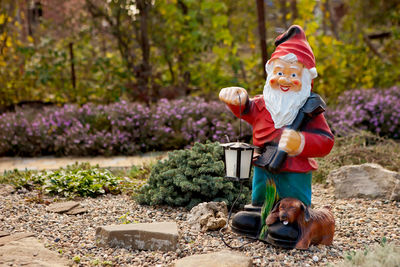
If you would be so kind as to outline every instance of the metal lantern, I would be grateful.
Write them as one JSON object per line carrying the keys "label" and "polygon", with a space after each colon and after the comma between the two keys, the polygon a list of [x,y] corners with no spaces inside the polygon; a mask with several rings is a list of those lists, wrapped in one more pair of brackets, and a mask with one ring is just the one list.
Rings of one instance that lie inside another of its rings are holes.
{"label": "metal lantern", "polygon": [[244,143],[238,142],[233,142],[220,145],[224,148],[224,157],[226,178],[237,181],[247,181],[250,177],[251,167],[253,156],[254,150],[254,146]]}
{"label": "metal lantern", "polygon": [[244,181],[249,180],[250,176],[252,162],[254,150],[257,147],[245,143],[239,142],[241,134],[241,115],[242,110],[240,93],[237,90],[239,102],[239,137],[237,142],[229,142],[229,139],[227,135],[228,143],[220,145],[224,148],[224,157],[226,178],[237,181]]}

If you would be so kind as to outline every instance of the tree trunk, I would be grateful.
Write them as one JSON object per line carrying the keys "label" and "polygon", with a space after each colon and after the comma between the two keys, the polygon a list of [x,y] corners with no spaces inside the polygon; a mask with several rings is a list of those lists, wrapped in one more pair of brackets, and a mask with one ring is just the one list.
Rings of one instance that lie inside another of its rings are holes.
{"label": "tree trunk", "polygon": [[263,73],[265,79],[267,75],[265,69],[265,65],[267,61],[268,57],[268,54],[266,41],[267,37],[265,23],[265,16],[264,1],[262,0],[256,0],[257,5],[258,25],[259,36],[260,40],[261,58]]}
{"label": "tree trunk", "polygon": [[290,2],[291,16],[292,14],[291,19],[291,24],[294,24],[294,22],[297,18],[298,16],[297,1],[295,0],[291,0]]}
{"label": "tree trunk", "polygon": [[149,81],[151,76],[150,55],[150,47],[148,35],[148,29],[149,11],[151,3],[147,0],[138,0],[136,3],[139,11],[140,33],[140,37],[138,38],[140,46],[142,53],[142,59],[137,72],[138,84],[139,89],[144,96],[147,95],[148,99],[146,99],[147,102],[150,101],[150,97],[152,94],[151,89],[149,86]]}
{"label": "tree trunk", "polygon": [[69,46],[70,59],[71,75],[71,80],[73,88],[74,89],[76,89],[76,82],[75,67],[73,45],[72,41],[71,43],[70,41]]}
{"label": "tree trunk", "polygon": [[325,5],[326,10],[329,12],[329,16],[330,22],[331,30],[336,39],[339,40],[339,37],[337,27],[337,22],[334,17],[334,13],[333,11],[329,0],[326,0]]}

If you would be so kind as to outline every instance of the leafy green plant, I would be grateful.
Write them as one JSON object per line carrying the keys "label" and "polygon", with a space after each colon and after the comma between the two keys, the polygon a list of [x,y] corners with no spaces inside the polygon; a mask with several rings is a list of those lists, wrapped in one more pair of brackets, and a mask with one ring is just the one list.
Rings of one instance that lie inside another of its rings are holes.
{"label": "leafy green plant", "polygon": [[[239,191],[239,185],[224,178],[224,164],[222,160],[223,155],[223,151],[218,142],[202,144],[196,142],[192,149],[181,150],[173,151],[168,154],[168,158],[155,164],[152,170],[147,184],[140,189],[136,197],[139,203],[150,205],[157,205],[164,204],[174,206],[184,206],[190,208],[202,202],[209,201],[224,201],[231,204],[238,195]],[[250,194],[248,186],[243,186],[243,190],[238,203],[245,203]]]}
{"label": "leafy green plant", "polygon": [[0,177],[0,184],[9,184],[13,185],[17,189],[24,188],[28,189],[32,189],[36,187],[40,187],[44,182],[44,180],[39,176],[35,176],[33,175],[37,172],[26,170],[28,171],[20,171],[16,169],[12,171],[5,171]]}
{"label": "leafy green plant", "polygon": [[108,170],[99,168],[99,165],[92,166],[88,163],[76,163],[54,171],[46,171],[42,172],[34,171],[20,171],[16,170],[10,171],[5,171],[3,175],[0,175],[0,184],[8,184],[12,185],[17,189],[24,188],[30,190],[36,190],[38,195],[28,200],[38,203],[43,203],[42,194],[47,194],[58,195],[66,197],[73,197],[78,196],[87,197],[93,197],[107,193],[119,193],[123,192],[130,195],[135,194],[137,190],[141,188],[147,179],[149,175],[151,164],[147,164],[142,166],[133,166],[127,170],[119,170],[112,172]]}
{"label": "leafy green plant", "polygon": [[88,169],[74,168],[68,168],[66,169],[62,169],[55,171],[47,171],[35,174],[33,177],[41,177],[44,181],[43,188],[46,193],[56,195],[60,195],[66,197],[82,196],[83,197],[95,197],[102,194],[109,193],[119,193],[120,191],[119,185],[121,181],[121,179],[114,176],[107,170],[103,170],[95,168]]}

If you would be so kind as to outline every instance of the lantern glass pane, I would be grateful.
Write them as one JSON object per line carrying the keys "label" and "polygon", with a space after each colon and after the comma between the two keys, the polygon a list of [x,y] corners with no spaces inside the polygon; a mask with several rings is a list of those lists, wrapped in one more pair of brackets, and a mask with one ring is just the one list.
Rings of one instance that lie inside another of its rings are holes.
{"label": "lantern glass pane", "polygon": [[237,150],[232,150],[226,149],[225,152],[225,157],[226,171],[226,175],[229,177],[237,177],[236,171],[237,169]]}
{"label": "lantern glass pane", "polygon": [[250,171],[252,159],[252,150],[244,150],[246,151],[241,151],[241,161],[240,174],[240,178],[249,178]]}

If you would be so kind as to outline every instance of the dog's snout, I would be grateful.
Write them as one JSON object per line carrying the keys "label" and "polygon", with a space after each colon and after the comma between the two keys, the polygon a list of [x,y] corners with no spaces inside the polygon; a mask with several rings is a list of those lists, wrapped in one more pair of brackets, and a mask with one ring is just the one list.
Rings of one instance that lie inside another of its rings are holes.
{"label": "dog's snout", "polygon": [[288,218],[288,214],[286,213],[282,213],[280,217],[281,220],[287,220]]}

